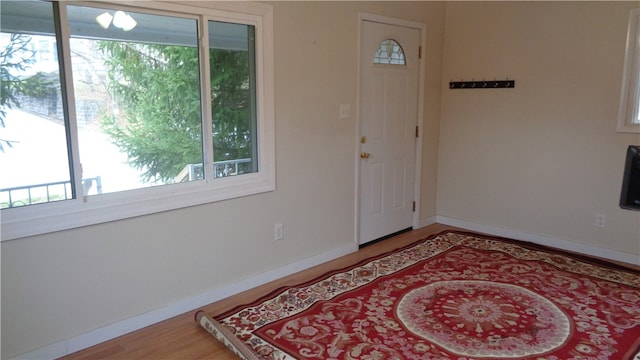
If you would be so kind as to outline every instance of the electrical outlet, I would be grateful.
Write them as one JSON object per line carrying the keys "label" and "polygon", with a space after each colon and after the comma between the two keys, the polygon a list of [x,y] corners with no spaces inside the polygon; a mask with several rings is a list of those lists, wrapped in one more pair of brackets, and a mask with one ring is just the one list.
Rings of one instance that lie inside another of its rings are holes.
{"label": "electrical outlet", "polygon": [[606,216],[603,214],[596,214],[595,221],[595,226],[598,227],[605,227],[606,223]]}
{"label": "electrical outlet", "polygon": [[276,241],[283,239],[283,226],[281,223],[277,223],[274,227],[274,236]]}

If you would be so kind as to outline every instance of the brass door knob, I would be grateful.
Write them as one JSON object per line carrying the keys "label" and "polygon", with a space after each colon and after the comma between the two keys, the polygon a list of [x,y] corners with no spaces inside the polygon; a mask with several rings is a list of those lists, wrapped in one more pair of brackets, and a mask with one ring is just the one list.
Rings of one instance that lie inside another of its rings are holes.
{"label": "brass door knob", "polygon": [[368,159],[371,155],[370,153],[365,152],[361,152],[360,157],[364,159]]}

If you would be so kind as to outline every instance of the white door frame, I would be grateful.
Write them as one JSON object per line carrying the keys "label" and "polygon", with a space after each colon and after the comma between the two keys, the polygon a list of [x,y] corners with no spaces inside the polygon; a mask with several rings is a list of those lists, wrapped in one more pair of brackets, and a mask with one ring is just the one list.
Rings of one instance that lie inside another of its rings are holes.
{"label": "white door frame", "polygon": [[362,33],[362,25],[363,21],[368,21],[404,27],[412,28],[420,30],[420,45],[422,50],[419,67],[418,92],[417,126],[419,126],[419,135],[416,141],[414,192],[414,200],[416,204],[416,210],[413,214],[413,228],[416,229],[420,226],[420,208],[422,156],[422,146],[424,126],[423,124],[426,63],[426,24],[412,21],[379,15],[366,13],[359,13],[358,24],[358,55],[357,57],[358,69],[356,107],[356,128],[354,161],[355,169],[355,236],[354,240],[356,244],[360,244],[360,160],[360,151],[361,121],[360,117],[361,111],[360,97],[361,75],[360,67],[363,56],[361,53]]}

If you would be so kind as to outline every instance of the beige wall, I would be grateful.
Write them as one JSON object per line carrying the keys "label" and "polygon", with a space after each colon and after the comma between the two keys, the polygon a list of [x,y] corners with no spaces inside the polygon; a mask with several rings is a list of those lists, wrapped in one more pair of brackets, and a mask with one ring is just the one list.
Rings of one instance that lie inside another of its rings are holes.
{"label": "beige wall", "polygon": [[[640,6],[637,1],[621,3],[601,2],[451,2],[446,5],[443,80],[516,79],[516,88],[500,90],[443,90],[443,113],[440,136],[437,203],[437,215],[468,222],[628,253],[640,257],[640,213],[620,209],[618,205],[626,147],[631,144],[640,144],[639,135],[615,133],[629,9]],[[606,215],[606,228],[595,228],[595,218],[598,213]]]}
{"label": "beige wall", "polygon": [[[275,24],[275,78],[277,191],[264,194],[2,243],[2,358],[9,358],[165,306],[223,287],[249,277],[354,243],[356,120],[338,118],[338,104],[349,103],[355,109],[357,90],[358,11],[402,18],[427,24],[427,73],[424,154],[421,219],[435,216],[437,142],[440,107],[440,77],[444,12],[444,3],[327,3],[303,3],[275,2],[274,6]],[[284,240],[273,241],[273,227],[275,222],[284,223]],[[195,6],[206,6],[207,2],[197,2]]]}
{"label": "beige wall", "polygon": [[[275,71],[277,191],[270,193],[2,243],[2,357],[7,358],[202,294],[286,265],[349,245],[354,242],[355,119],[338,119],[338,103],[357,104],[357,45],[358,11],[390,16],[427,23],[427,65],[420,219],[425,220],[435,215],[640,255],[640,214],[617,208],[626,145],[640,143],[639,136],[615,133],[617,108],[628,10],[638,3],[476,2],[352,2],[275,2]],[[447,90],[448,80],[506,78],[516,79],[516,89],[488,91]],[[279,242],[273,241],[273,224],[283,222],[285,238]],[[593,227],[596,212],[607,215],[606,228]]]}

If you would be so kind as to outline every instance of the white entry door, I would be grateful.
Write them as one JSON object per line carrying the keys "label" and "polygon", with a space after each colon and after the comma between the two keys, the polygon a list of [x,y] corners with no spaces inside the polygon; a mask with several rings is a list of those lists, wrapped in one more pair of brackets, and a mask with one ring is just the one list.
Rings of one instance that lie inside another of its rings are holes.
{"label": "white entry door", "polygon": [[416,159],[418,91],[420,59],[419,61],[420,29],[386,24],[364,20],[361,24],[360,88],[359,173],[359,243],[363,244],[410,227],[413,223]]}

